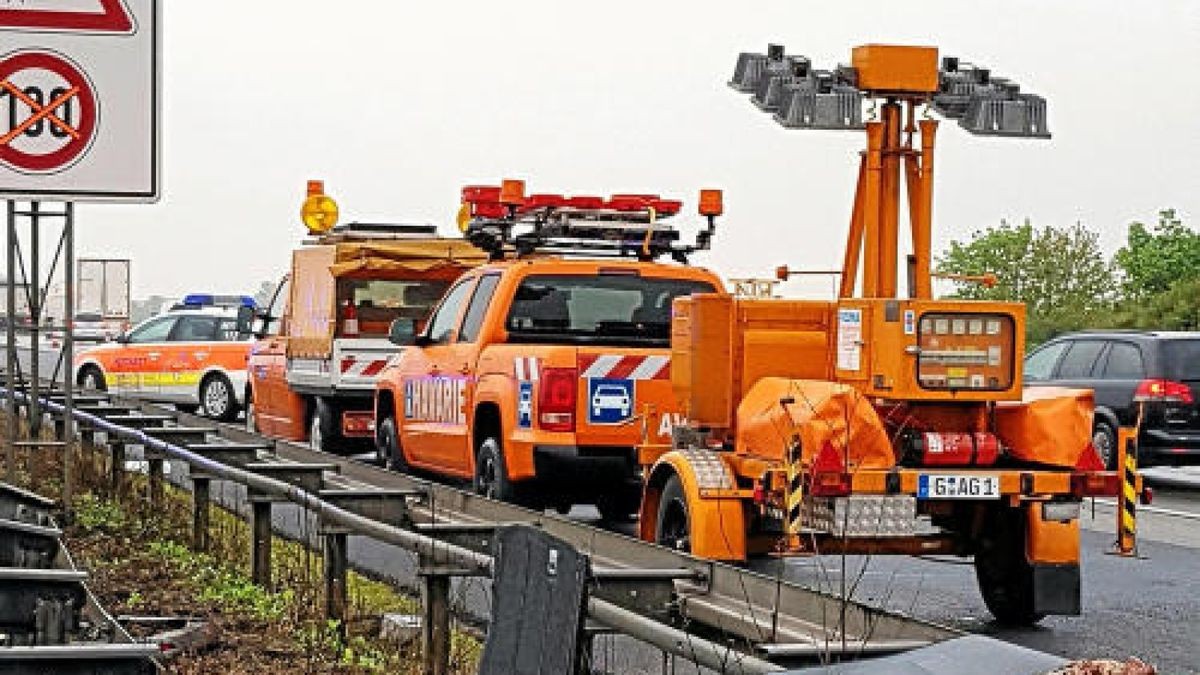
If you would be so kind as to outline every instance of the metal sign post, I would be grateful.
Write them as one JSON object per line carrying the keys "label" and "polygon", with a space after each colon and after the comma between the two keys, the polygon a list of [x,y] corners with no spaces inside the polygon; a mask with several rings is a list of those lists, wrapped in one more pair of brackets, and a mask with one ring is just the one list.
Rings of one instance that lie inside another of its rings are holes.
{"label": "metal sign post", "polygon": [[[18,407],[11,392],[6,401],[5,477],[16,478],[18,448],[27,447],[36,452],[52,447],[63,449],[63,505],[69,511],[73,489],[74,423],[73,331],[77,294],[74,240],[75,201],[154,202],[160,197],[161,45],[161,0],[25,0],[0,6],[0,198],[7,199],[7,282],[5,385],[9,392],[28,390],[28,441],[19,441]],[[63,439],[52,442],[40,440],[43,407],[40,396],[48,386],[51,396],[61,396],[64,408]],[[60,265],[65,279],[62,316],[47,316],[49,288]],[[44,274],[42,260],[47,228],[60,236]],[[28,221],[29,236],[26,248],[22,249],[21,222]]]}

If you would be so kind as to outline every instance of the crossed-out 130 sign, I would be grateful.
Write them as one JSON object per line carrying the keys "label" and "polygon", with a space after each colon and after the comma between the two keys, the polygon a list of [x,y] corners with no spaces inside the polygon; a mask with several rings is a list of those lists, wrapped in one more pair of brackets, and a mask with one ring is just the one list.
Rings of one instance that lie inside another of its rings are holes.
{"label": "crossed-out 130 sign", "polygon": [[98,122],[100,103],[94,88],[80,67],[64,56],[49,51],[21,50],[0,58],[0,133],[0,161],[17,171],[32,173],[51,173],[64,170],[80,159],[92,145]]}

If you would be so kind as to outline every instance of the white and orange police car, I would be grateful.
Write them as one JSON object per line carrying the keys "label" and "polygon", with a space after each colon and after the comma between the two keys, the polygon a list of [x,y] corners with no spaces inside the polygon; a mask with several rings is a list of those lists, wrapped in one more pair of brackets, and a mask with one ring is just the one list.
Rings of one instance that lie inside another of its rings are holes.
{"label": "white and orange police car", "polygon": [[112,392],[160,402],[172,403],[186,411],[200,410],[207,416],[221,420],[233,420],[244,407],[251,336],[239,333],[237,327],[238,307],[255,307],[253,298],[246,296],[224,296],[208,294],[191,294],[165,312],[141,323],[112,342],[80,351],[74,359],[74,381],[83,388]]}

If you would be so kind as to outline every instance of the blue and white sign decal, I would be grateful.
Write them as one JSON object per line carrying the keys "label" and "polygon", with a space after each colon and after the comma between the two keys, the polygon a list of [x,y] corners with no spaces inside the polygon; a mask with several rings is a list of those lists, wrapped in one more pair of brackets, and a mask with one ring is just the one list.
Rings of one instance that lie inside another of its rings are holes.
{"label": "blue and white sign decal", "polygon": [[517,405],[517,427],[526,429],[532,427],[532,382],[519,382]]}
{"label": "blue and white sign decal", "polygon": [[635,399],[634,393],[635,381],[630,379],[590,378],[588,382],[588,394],[587,398],[588,422],[592,424],[620,424],[632,418]]}

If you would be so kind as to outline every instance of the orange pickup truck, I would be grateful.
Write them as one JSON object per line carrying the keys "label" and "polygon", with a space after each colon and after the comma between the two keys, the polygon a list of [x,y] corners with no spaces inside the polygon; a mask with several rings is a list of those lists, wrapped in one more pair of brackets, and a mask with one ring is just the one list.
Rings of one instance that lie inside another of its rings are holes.
{"label": "orange pickup truck", "polygon": [[[414,334],[409,323],[394,324],[391,339],[406,347],[379,376],[376,393],[377,443],[382,460],[397,469],[415,468],[472,481],[478,493],[531,506],[565,509],[576,503],[594,503],[606,519],[626,519],[638,509],[642,477],[635,447],[648,438],[668,443],[672,423],[682,423],[669,377],[670,316],[673,299],[693,293],[723,292],[721,280],[709,270],[653,260],[654,252],[690,251],[673,242],[678,233],[652,222],[677,210],[679,203],[648,196],[627,200],[534,195],[491,215],[499,189],[469,188],[463,194],[473,219],[466,228],[467,237],[492,253],[493,261],[468,272],[447,291],[420,333]],[[622,237],[632,244],[632,261],[605,248]],[[525,240],[513,234],[513,224],[534,228]],[[585,253],[583,259],[544,254],[548,251]],[[517,251],[506,248],[517,240]]]}

